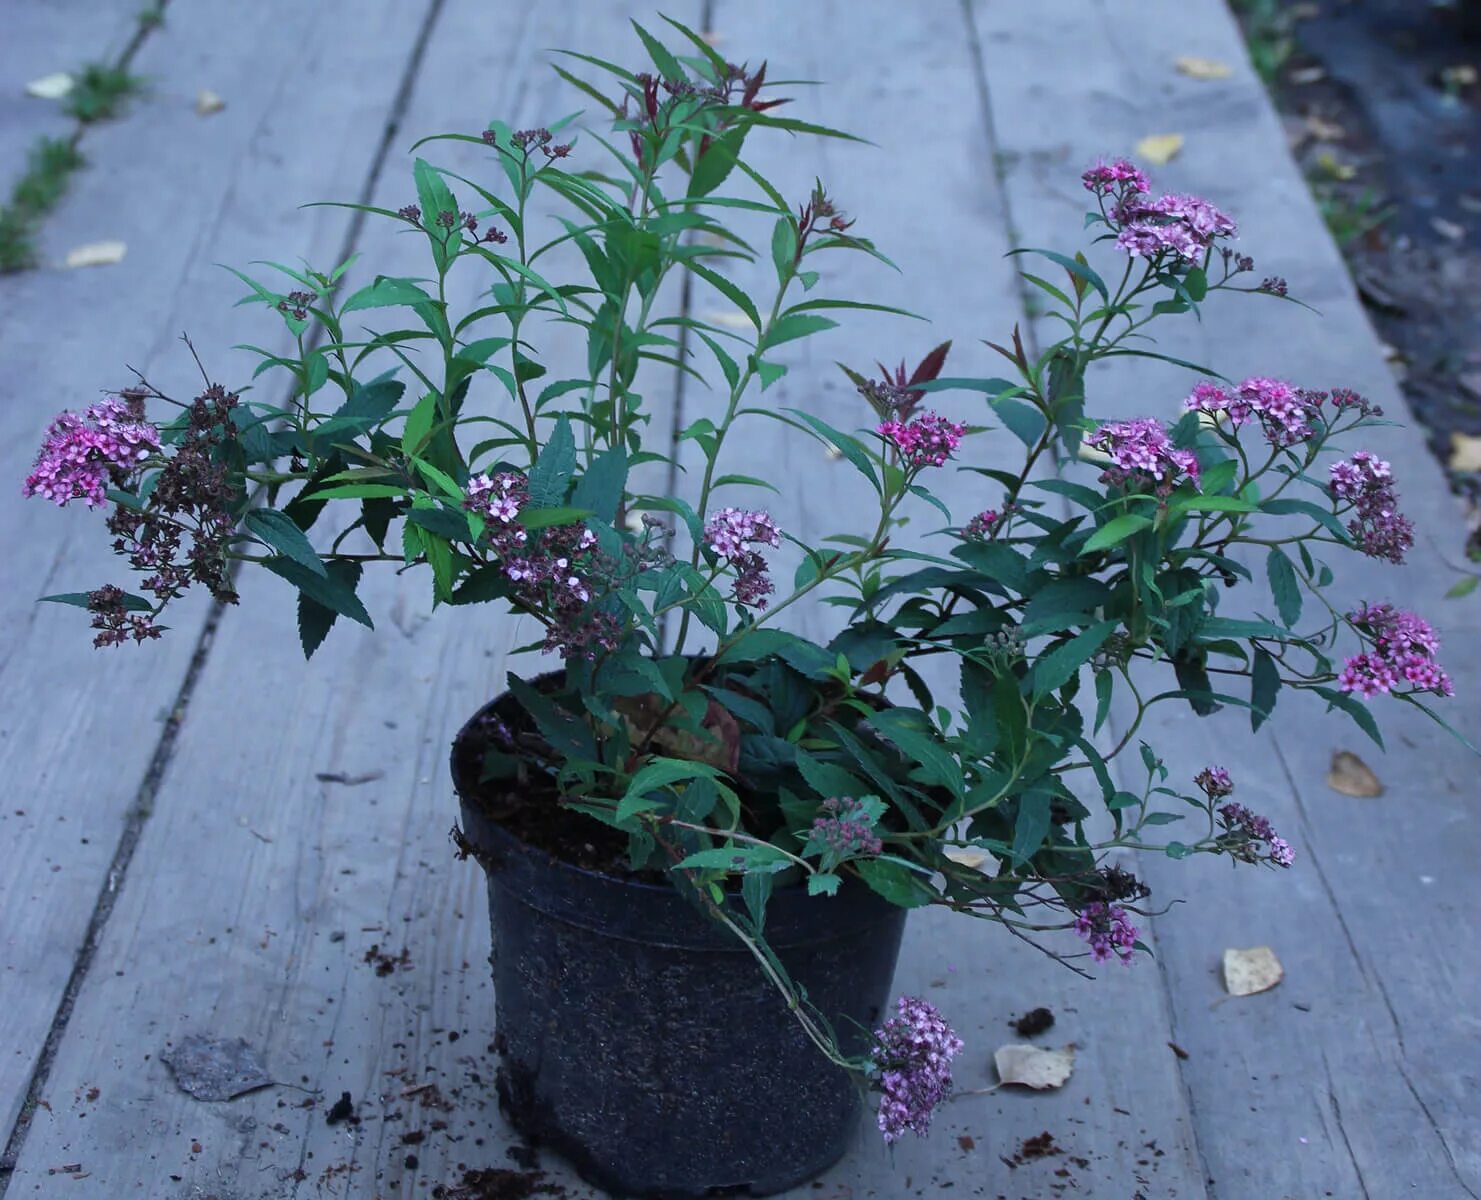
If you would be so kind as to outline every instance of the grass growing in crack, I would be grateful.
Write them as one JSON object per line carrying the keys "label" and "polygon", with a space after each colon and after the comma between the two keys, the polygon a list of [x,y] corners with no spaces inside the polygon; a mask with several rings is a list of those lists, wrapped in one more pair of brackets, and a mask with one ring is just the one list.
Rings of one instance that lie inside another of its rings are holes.
{"label": "grass growing in crack", "polygon": [[55,207],[67,189],[72,174],[83,165],[83,157],[70,139],[44,137],[37,140],[29,151],[26,170],[14,186],[9,201],[0,211],[0,273],[10,273],[28,268],[36,263],[35,229],[40,218]]}
{"label": "grass growing in crack", "polygon": [[1293,21],[1284,0],[1231,0],[1231,6],[1241,19],[1252,64],[1268,88],[1273,89],[1277,83],[1280,71],[1294,51]]}
{"label": "grass growing in crack", "polygon": [[1357,194],[1315,181],[1310,182],[1321,214],[1339,248],[1345,252],[1355,244],[1387,223],[1394,215],[1394,206],[1382,204],[1373,188],[1365,188]]}
{"label": "grass growing in crack", "polygon": [[68,113],[84,123],[108,119],[120,113],[126,100],[140,91],[143,81],[122,67],[95,63],[84,66],[75,76],[72,90],[68,93],[65,108]]}

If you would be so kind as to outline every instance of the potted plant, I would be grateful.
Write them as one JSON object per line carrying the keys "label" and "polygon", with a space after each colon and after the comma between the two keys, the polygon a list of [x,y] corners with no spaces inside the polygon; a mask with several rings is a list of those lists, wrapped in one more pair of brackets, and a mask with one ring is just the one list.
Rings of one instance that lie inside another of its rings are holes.
{"label": "potted plant", "polygon": [[[425,278],[286,268],[286,292],[240,276],[296,337],[296,355],[261,354],[293,387],[284,407],[209,385],[185,403],[143,381],[52,425],[25,492],[111,510],[112,545],[143,577],[137,595],[115,586],[50,599],[87,608],[100,646],[158,638],[163,608],[194,583],[233,603],[235,563],[255,561],[296,586],[303,650],[310,656],[340,617],[372,624],[355,591],[367,561],[429,567],[434,605],[493,604],[539,622],[543,652],[457,734],[451,762],[463,813],[456,846],[488,870],[503,1104],[517,1128],[568,1155],[589,1179],[621,1193],[690,1197],[717,1186],[776,1192],[822,1170],[842,1152],[866,1089],[880,1093],[875,1120],[886,1141],[926,1130],[962,1044],[934,1006],[913,996],[886,1003],[906,911],[933,904],[1002,924],[1066,959],[1132,962],[1148,889],[1105,857],[1120,847],[1289,868],[1295,853],[1264,818],[1230,798],[1236,782],[1221,766],[1175,780],[1136,734],[1150,705],[1171,701],[1268,720],[1282,689],[1309,691],[1377,737],[1368,701],[1450,695],[1432,628],[1383,602],[1345,613],[1327,601],[1328,557],[1351,551],[1399,563],[1413,539],[1386,462],[1347,441],[1382,414],[1351,390],[1312,391],[1260,376],[1233,385],[1203,370],[1187,397],[1157,398],[1143,419],[1102,422],[1085,408],[1086,368],[1144,348],[1148,324],[1194,312],[1216,290],[1286,299],[1283,280],[1253,280],[1230,219],[1203,199],[1158,193],[1123,160],[1087,170],[1088,227],[1118,270],[1104,278],[1085,255],[1037,251],[1055,276],[1025,273],[1065,326],[1063,339],[1032,356],[1016,331],[1000,346],[1008,378],[946,379],[947,342],[911,369],[845,370],[859,394],[860,430],[756,401],[785,371],[774,351],[872,303],[826,294],[823,266],[840,252],[880,255],[819,185],[795,207],[745,157],[755,137],[845,135],[779,114],[764,72],[726,63],[701,37],[671,21],[682,55],[639,28],[652,70],[636,72],[576,55],[610,77],[612,95],[560,71],[609,115],[614,138],[564,122],[443,135],[488,146],[490,179],[470,180],[416,159],[414,203],[369,212],[422,240],[429,259]],[[724,453],[738,426],[765,417],[825,443],[867,482],[875,511],[815,546],[732,495],[770,483],[726,473]],[[632,469],[673,458],[648,432],[642,382],[654,367],[705,377],[709,406],[680,433],[696,467],[684,496],[644,491]],[[744,333],[673,308],[672,276],[715,292],[745,317]],[[990,508],[954,515],[931,488],[950,469],[976,471]],[[779,618],[810,596],[830,603],[837,631],[825,644],[789,632]],[[540,322],[555,319],[585,331],[583,361],[542,361]],[[973,437],[1021,441],[1019,471],[976,467]],[[754,297],[723,273],[723,259],[768,263],[776,284]],[[483,302],[465,313],[447,300],[451,274],[482,273]],[[554,238],[532,219],[539,194],[566,207]],[[948,663],[955,695],[932,696],[919,666]],[[769,570],[785,539],[801,558],[789,587]],[[559,248],[580,251],[579,278],[546,273]],[[925,542],[898,537],[909,514],[940,525]],[[1141,754],[1140,786],[1112,773],[1125,750]],[[1102,734],[1116,704],[1130,719],[1114,743]],[[958,421],[926,405],[959,392]]]}

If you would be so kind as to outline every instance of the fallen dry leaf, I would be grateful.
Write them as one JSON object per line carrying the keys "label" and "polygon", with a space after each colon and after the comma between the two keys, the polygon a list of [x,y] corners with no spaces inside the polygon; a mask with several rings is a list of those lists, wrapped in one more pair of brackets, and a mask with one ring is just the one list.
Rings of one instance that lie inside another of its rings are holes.
{"label": "fallen dry leaf", "polygon": [[1320,141],[1339,141],[1344,139],[1347,135],[1345,128],[1339,124],[1327,121],[1317,115],[1309,115],[1304,120],[1305,129],[1316,139]]}
{"label": "fallen dry leaf", "polygon": [[1232,73],[1232,68],[1227,64],[1218,60],[1196,56],[1180,56],[1175,61],[1176,68],[1181,73],[1194,79],[1209,80],[1228,78]]}
{"label": "fallen dry leaf", "polygon": [[77,246],[68,253],[65,260],[65,266],[70,269],[116,264],[124,259],[127,249],[126,245],[123,241],[107,240]]}
{"label": "fallen dry leaf", "polygon": [[1334,751],[1327,779],[1328,785],[1337,792],[1352,797],[1371,798],[1381,796],[1384,791],[1384,786],[1375,774],[1359,756],[1350,751]]}
{"label": "fallen dry leaf", "polygon": [[994,1055],[994,1063],[999,1077],[1003,1085],[1016,1084],[1039,1090],[1059,1088],[1071,1077],[1075,1050],[1073,1043],[1058,1050],[1042,1048],[1026,1044],[1009,1044],[998,1048]]}
{"label": "fallen dry leaf", "polygon": [[198,94],[194,107],[197,114],[203,116],[210,115],[220,111],[225,108],[225,102],[219,95],[208,89],[202,89]]}
{"label": "fallen dry leaf", "polygon": [[1431,217],[1430,222],[1433,228],[1443,236],[1452,241],[1462,240],[1466,235],[1466,230],[1465,226],[1442,217]]}
{"label": "fallen dry leaf", "polygon": [[949,846],[944,849],[945,857],[954,862],[969,868],[979,868],[987,861],[988,855],[983,851],[968,847]]}
{"label": "fallen dry leaf", "polygon": [[1291,70],[1288,75],[1290,82],[1297,85],[1307,85],[1319,82],[1325,78],[1327,73],[1323,67],[1317,66]]}
{"label": "fallen dry leaf", "polygon": [[1466,63],[1444,68],[1440,73],[1442,81],[1447,87],[1457,89],[1476,85],[1480,77],[1476,65]]}
{"label": "fallen dry leaf", "polygon": [[75,84],[71,75],[65,72],[55,72],[32,81],[25,86],[26,94],[39,98],[50,100],[62,99],[69,94]]}
{"label": "fallen dry leaf", "polygon": [[1453,471],[1481,471],[1481,436],[1472,435],[1456,432],[1451,434],[1451,451],[1448,464]]}
{"label": "fallen dry leaf", "polygon": [[1184,137],[1180,134],[1173,133],[1147,136],[1137,143],[1136,150],[1137,156],[1159,166],[1165,165],[1178,154],[1184,144]]}
{"label": "fallen dry leaf", "polygon": [[1327,178],[1342,181],[1349,181],[1356,177],[1357,169],[1355,165],[1343,162],[1329,151],[1323,151],[1317,158],[1316,165]]}
{"label": "fallen dry leaf", "polygon": [[1266,945],[1247,949],[1226,949],[1223,958],[1223,970],[1226,987],[1231,996],[1246,996],[1266,991],[1277,985],[1283,977],[1284,972],[1272,949]]}

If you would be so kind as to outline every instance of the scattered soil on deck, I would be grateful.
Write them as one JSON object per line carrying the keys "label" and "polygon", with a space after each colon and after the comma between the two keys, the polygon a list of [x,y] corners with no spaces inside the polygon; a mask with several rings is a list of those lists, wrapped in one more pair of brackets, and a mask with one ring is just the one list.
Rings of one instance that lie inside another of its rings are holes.
{"label": "scattered soil on deck", "polygon": [[561,1185],[547,1180],[542,1172],[493,1168],[465,1171],[459,1184],[435,1187],[431,1193],[435,1200],[526,1200],[531,1197],[565,1197],[569,1192]]}
{"label": "scattered soil on deck", "polygon": [[1049,1030],[1055,1023],[1054,1013],[1046,1007],[1039,1007],[1033,1009],[1010,1023],[1012,1027],[1020,1036],[1031,1037]]}

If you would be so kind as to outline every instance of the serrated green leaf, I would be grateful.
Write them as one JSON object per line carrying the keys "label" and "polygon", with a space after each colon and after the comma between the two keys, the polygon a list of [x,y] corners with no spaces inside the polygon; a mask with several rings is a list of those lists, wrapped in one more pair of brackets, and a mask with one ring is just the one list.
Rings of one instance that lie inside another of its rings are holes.
{"label": "serrated green leaf", "polygon": [[1267,558],[1267,574],[1273,598],[1282,621],[1289,628],[1294,628],[1299,621],[1303,604],[1303,599],[1298,575],[1293,564],[1279,547],[1272,547]]}
{"label": "serrated green leaf", "polygon": [[536,509],[555,508],[564,502],[577,462],[576,444],[569,419],[563,415],[557,421],[529,474],[528,489],[531,507]]}
{"label": "serrated green leaf", "polygon": [[271,547],[321,577],[327,577],[326,567],[304,533],[292,519],[281,511],[270,508],[258,508],[248,512],[243,522],[246,528]]}

